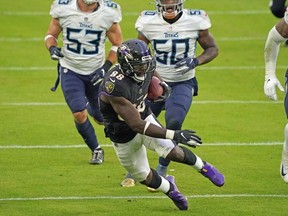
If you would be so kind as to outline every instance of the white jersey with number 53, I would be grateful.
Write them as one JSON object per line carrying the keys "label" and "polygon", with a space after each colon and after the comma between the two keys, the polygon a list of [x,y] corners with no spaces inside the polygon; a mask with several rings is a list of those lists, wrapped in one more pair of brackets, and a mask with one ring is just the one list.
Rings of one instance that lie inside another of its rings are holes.
{"label": "white jersey with number 53", "polygon": [[183,75],[176,72],[175,65],[178,61],[184,58],[189,57],[193,58],[195,56],[197,39],[198,39],[199,31],[208,29],[212,26],[209,18],[205,11],[201,10],[194,10],[184,9],[181,18],[171,25],[163,19],[162,15],[155,11],[143,11],[138,18],[135,24],[135,28],[139,33],[144,35],[151,43],[156,56],[157,65],[156,70],[166,82],[178,82],[188,80],[195,76],[195,69],[191,70]]}
{"label": "white jersey with number 53", "polygon": [[105,48],[106,32],[109,30],[113,23],[118,23],[122,20],[121,9],[119,5],[111,1],[103,3],[100,3],[100,7],[95,11],[90,13],[86,13],[79,10],[77,4],[77,0],[54,0],[49,14],[54,18],[58,19],[63,32],[63,43],[62,52],[64,57],[60,59],[60,63],[63,67],[67,67],[77,73],[85,75],[89,75],[97,69],[102,66],[106,57],[105,54]]}

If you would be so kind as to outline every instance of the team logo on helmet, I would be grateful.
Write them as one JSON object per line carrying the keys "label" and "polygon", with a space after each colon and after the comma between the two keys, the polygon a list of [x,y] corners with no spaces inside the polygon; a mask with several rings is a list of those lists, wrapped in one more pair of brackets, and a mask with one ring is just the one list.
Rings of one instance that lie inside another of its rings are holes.
{"label": "team logo on helmet", "polygon": [[128,62],[129,60],[133,60],[134,58],[130,51],[129,47],[125,44],[122,44],[119,48],[120,51],[122,55],[126,60]]}

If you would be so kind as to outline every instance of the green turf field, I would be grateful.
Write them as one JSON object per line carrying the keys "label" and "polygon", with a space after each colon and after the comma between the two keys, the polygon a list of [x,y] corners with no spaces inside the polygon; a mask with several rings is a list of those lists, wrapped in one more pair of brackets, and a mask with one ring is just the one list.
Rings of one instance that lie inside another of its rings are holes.
{"label": "green turf field", "polygon": [[[199,92],[182,129],[190,128],[196,130],[205,142],[193,152],[215,165],[225,174],[226,182],[222,188],[217,188],[191,168],[180,164],[172,163],[169,168],[169,173],[175,176],[180,191],[189,198],[189,210],[185,212],[178,211],[170,199],[160,193],[150,193],[140,184],[133,188],[121,188],[119,185],[126,172],[119,164],[109,141],[103,134],[103,128],[94,124],[101,144],[105,150],[105,164],[98,166],[89,166],[90,152],[76,131],[70,112],[65,104],[60,88],[54,94],[48,89],[54,84],[56,73],[56,62],[52,61],[44,45],[44,39],[50,19],[49,14],[51,0],[37,0],[6,1],[2,0],[0,11],[0,115],[0,215],[11,216],[50,216],[115,215],[124,216],[161,215],[234,216],[286,216],[288,211],[288,185],[280,179],[279,170],[284,128],[286,121],[283,105],[283,93],[278,93],[278,102],[270,102],[263,94],[264,66],[263,49],[268,32],[278,20],[271,14],[268,6],[269,0],[186,0],[185,8],[206,9],[212,22],[211,32],[214,36],[220,49],[220,54],[213,62],[197,68],[197,76],[199,83]],[[134,28],[134,23],[140,11],[154,8],[153,4],[149,4],[150,0],[118,0],[123,12],[122,30],[125,39],[135,38],[137,34]],[[278,60],[278,77],[284,85],[284,75],[287,64],[288,49],[282,46]],[[157,163],[156,153],[148,152],[151,166],[155,167]],[[163,123],[163,114],[160,119]]]}

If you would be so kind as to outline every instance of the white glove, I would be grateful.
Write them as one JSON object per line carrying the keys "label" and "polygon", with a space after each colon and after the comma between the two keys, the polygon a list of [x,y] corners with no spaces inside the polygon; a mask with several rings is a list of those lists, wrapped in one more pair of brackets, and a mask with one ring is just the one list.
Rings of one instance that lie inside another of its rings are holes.
{"label": "white glove", "polygon": [[276,87],[278,87],[280,91],[284,92],[284,89],[280,82],[276,77],[276,76],[267,75],[265,76],[264,89],[264,93],[268,98],[272,100],[277,101],[277,98]]}

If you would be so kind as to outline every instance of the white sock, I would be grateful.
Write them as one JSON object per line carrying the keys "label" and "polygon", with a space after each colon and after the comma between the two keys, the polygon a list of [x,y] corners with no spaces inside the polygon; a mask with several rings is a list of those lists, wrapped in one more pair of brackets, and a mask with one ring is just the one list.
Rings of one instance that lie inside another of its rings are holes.
{"label": "white sock", "polygon": [[285,140],[283,146],[283,151],[288,152],[288,122],[285,127],[284,132]]}
{"label": "white sock", "polygon": [[195,169],[199,171],[200,170],[203,168],[204,164],[201,158],[196,155],[195,154],[196,158],[196,161],[194,165],[193,166]]}
{"label": "white sock", "polygon": [[170,184],[168,180],[167,180],[161,176],[160,176],[162,180],[162,181],[161,185],[156,189],[159,191],[166,193],[168,192],[170,188]]}

